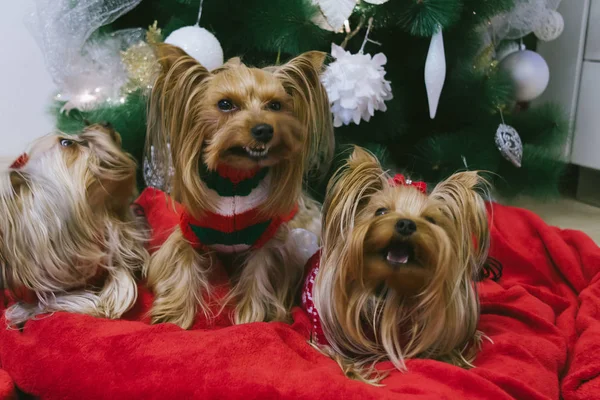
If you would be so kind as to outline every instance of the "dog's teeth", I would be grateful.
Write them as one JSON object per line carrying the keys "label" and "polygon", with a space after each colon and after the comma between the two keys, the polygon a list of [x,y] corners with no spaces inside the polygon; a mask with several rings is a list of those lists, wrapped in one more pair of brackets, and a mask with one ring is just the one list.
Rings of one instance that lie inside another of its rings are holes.
{"label": "dog's teeth", "polygon": [[264,147],[256,148],[252,148],[248,146],[245,146],[244,149],[250,156],[255,157],[263,157],[267,155],[269,149]]}

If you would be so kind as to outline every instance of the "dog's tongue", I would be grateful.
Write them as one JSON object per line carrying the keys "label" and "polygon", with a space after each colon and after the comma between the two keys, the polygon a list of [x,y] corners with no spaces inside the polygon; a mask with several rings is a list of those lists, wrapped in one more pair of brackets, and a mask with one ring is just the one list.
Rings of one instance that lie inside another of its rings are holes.
{"label": "dog's tongue", "polygon": [[409,257],[408,247],[405,245],[398,245],[392,247],[388,250],[387,257],[387,261],[397,264],[407,264]]}

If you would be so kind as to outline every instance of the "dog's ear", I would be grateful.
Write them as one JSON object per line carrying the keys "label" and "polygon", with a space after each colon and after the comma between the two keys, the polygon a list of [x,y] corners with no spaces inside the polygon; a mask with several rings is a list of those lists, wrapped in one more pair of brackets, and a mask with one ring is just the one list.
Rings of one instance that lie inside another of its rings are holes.
{"label": "dog's ear", "polygon": [[431,200],[438,201],[441,212],[453,221],[454,226],[460,227],[457,233],[462,244],[461,248],[469,262],[473,277],[478,276],[479,270],[487,260],[490,238],[490,231],[484,197],[488,187],[487,181],[476,171],[468,171],[454,174],[436,186],[430,195]]}
{"label": "dog's ear", "polygon": [[0,190],[10,187],[10,190],[14,190],[16,192],[23,186],[26,180],[21,167],[27,162],[27,155],[24,154],[16,159],[8,157],[0,157],[0,173],[4,174],[8,177],[8,181],[4,181],[8,186],[1,185]]}
{"label": "dog's ear", "polygon": [[231,66],[236,67],[234,66],[239,66],[243,63],[242,62],[240,57],[233,57],[226,61],[227,62],[223,65],[226,66]]}
{"label": "dog's ear", "polygon": [[11,186],[15,192],[18,192],[20,189],[25,183],[25,179],[21,172],[15,171],[11,171],[10,174],[10,182]]}
{"label": "dog's ear", "polygon": [[333,125],[329,102],[326,91],[320,81],[320,76],[323,70],[326,53],[315,51],[311,51],[298,56],[283,65],[266,68],[266,70],[273,73],[275,77],[279,79],[287,93],[293,98],[294,113],[303,126],[307,127],[307,134],[303,153],[306,172],[318,170],[322,177],[328,169],[333,156],[334,142]]}
{"label": "dog's ear", "polygon": [[383,172],[379,161],[374,154],[363,148],[358,146],[354,146],[353,151],[350,157],[348,158],[347,163],[349,169],[354,170],[364,168],[368,169],[371,173],[375,173],[380,176]]}
{"label": "dog's ear", "polygon": [[386,176],[377,158],[366,150],[356,146],[345,164],[334,175],[329,182],[323,206],[323,220],[324,236],[330,234],[332,230],[340,230],[339,234],[343,234],[346,229],[352,224],[355,217],[368,201],[369,196],[382,190],[386,182]]}
{"label": "dog's ear", "polygon": [[225,71],[228,70],[234,69],[243,65],[242,61],[240,57],[233,57],[228,60],[222,65],[221,66],[216,68],[211,71],[212,74],[215,75]]}
{"label": "dog's ear", "polygon": [[278,68],[279,70],[292,76],[297,75],[296,78],[300,76],[310,79],[315,79],[318,81],[324,65],[327,54],[319,51],[308,51],[292,59]]}
{"label": "dog's ear", "polygon": [[[181,176],[186,165],[192,158],[187,157],[174,159],[172,153],[184,151],[199,155],[204,142],[203,138],[189,133],[197,129],[197,120],[199,116],[203,91],[199,90],[199,86],[204,84],[212,74],[196,60],[188,55],[180,49],[171,45],[161,44],[156,46],[163,67],[154,82],[149,99],[147,113],[147,130],[145,151],[147,159],[155,159],[162,167],[153,170],[157,177],[168,183],[171,179],[171,168],[175,168],[175,176]],[[178,198],[179,186],[174,185],[174,196]],[[200,185],[198,178],[196,183]]]}
{"label": "dog's ear", "polygon": [[361,339],[365,336],[360,324],[354,323],[360,320],[361,306],[356,305],[357,296],[356,285],[364,286],[363,245],[368,229],[368,224],[354,224],[372,195],[382,190],[387,183],[385,174],[376,158],[367,151],[359,147],[355,147],[353,152],[346,162],[334,175],[329,183],[323,206],[322,235],[322,249],[321,269],[315,283],[315,300],[325,329],[343,341],[348,343],[365,342]]}
{"label": "dog's ear", "polygon": [[112,127],[100,124],[94,124],[84,129],[78,136],[81,141],[86,144],[85,150],[89,155],[77,161],[81,163],[79,167],[85,166],[85,176],[82,180],[85,184],[85,189],[89,204],[93,210],[121,210],[127,206],[134,194],[135,180],[137,164],[132,156],[122,150],[120,136]]}
{"label": "dog's ear", "polygon": [[156,43],[154,47],[157,59],[162,68],[163,72],[168,72],[175,63],[179,60],[185,57],[193,58],[188,55],[184,50],[177,46],[165,43]]}
{"label": "dog's ear", "polygon": [[120,148],[122,144],[122,139],[120,135],[114,128],[111,123],[107,122],[100,122],[102,123],[91,124],[87,126],[84,130],[84,132],[98,131],[106,135]]}

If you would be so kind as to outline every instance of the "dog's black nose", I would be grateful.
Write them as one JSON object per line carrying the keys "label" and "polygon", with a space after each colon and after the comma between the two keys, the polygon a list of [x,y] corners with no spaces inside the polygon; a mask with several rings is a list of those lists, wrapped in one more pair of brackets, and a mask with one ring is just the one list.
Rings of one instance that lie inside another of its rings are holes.
{"label": "dog's black nose", "polygon": [[274,130],[272,126],[268,124],[261,124],[254,126],[251,130],[252,136],[258,141],[264,143],[268,143],[272,139]]}
{"label": "dog's black nose", "polygon": [[397,221],[396,226],[395,225],[396,230],[399,234],[404,236],[408,236],[414,233],[417,229],[416,223],[413,221],[409,219],[399,219],[401,220]]}

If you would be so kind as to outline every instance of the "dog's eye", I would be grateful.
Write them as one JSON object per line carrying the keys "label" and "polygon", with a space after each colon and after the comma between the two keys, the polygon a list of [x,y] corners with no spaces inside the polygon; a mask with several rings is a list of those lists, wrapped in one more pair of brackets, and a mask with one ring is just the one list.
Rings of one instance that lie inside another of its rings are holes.
{"label": "dog's eye", "polygon": [[380,208],[375,212],[375,216],[380,216],[388,213],[389,210],[386,208]]}
{"label": "dog's eye", "polygon": [[426,220],[432,224],[436,225],[434,224],[436,224],[436,220],[434,218],[430,217],[425,217]]}
{"label": "dog's eye", "polygon": [[67,139],[60,139],[60,142],[59,142],[62,147],[68,147],[72,146],[75,142],[73,140]]}
{"label": "dog's eye", "polygon": [[269,103],[268,108],[273,111],[280,111],[281,109],[281,103],[278,101],[273,101]]}
{"label": "dog's eye", "polygon": [[231,111],[235,109],[235,106],[232,101],[231,101],[227,99],[221,99],[217,104],[218,108],[223,111]]}

